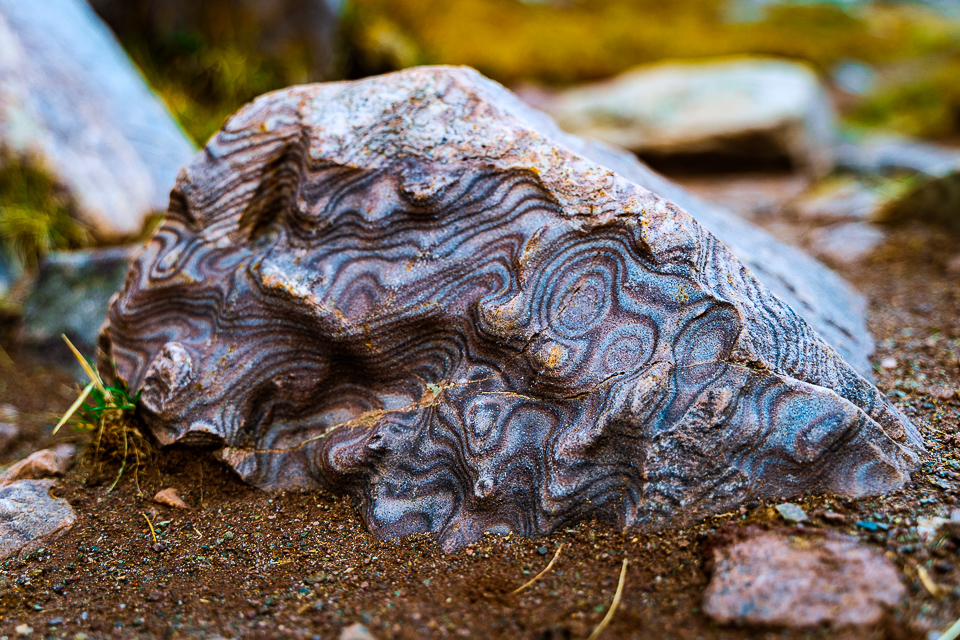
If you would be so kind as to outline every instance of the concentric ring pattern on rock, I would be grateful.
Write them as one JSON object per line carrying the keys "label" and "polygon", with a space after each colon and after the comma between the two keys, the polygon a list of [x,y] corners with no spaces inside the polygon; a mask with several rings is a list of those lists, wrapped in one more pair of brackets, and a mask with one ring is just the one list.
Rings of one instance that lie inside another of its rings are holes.
{"label": "concentric ring pattern on rock", "polygon": [[459,549],[490,529],[536,536],[590,515],[642,530],[681,525],[751,498],[814,490],[859,495],[891,490],[905,482],[922,446],[918,432],[887,400],[685,211],[572,149],[578,144],[503,88],[468,68],[421,68],[356,82],[297,87],[261,97],[232,117],[176,182],[167,219],[133,266],[102,331],[103,369],[111,361],[133,390],[143,390],[141,411],[160,442],[217,442],[223,458],[247,481],[263,488],[302,487],[350,491],[359,498],[370,531],[381,537],[436,531],[447,550]]}

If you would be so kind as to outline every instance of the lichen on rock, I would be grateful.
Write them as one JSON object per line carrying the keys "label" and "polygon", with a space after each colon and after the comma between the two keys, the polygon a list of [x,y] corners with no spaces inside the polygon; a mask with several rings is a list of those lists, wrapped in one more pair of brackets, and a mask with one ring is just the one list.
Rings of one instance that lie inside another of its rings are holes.
{"label": "lichen on rock", "polygon": [[113,366],[134,392],[142,390],[142,413],[159,442],[214,442],[244,480],[264,488],[305,487],[348,491],[359,497],[367,526],[380,538],[436,531],[448,551],[468,544],[490,529],[536,536],[583,517],[598,516],[627,528],[648,530],[690,522],[750,498],[818,490],[858,496],[897,488],[906,480],[922,444],[917,430],[790,308],[767,290],[720,242],[680,208],[583,154],[543,116],[471,69],[421,68],[357,82],[302,86],[264,96],[236,114],[178,179],[167,219],[135,263],[101,333],[102,369]]}

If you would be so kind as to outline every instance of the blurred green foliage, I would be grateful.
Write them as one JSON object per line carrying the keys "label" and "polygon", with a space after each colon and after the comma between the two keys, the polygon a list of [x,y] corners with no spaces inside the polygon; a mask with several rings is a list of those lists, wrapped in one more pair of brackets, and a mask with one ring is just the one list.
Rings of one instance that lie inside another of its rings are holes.
{"label": "blurred green foliage", "polygon": [[[833,3],[771,5],[759,22],[728,22],[729,5],[726,0],[579,0],[549,3],[525,3],[515,0],[354,0],[344,22],[352,49],[356,76],[420,64],[466,64],[501,82],[514,84],[528,81],[560,85],[609,77],[635,66],[664,60],[745,54],[765,54],[808,61],[825,73],[839,63],[853,60],[881,67],[909,59],[960,55],[960,26],[924,8],[902,3],[863,3],[852,9]],[[925,69],[922,74],[882,85],[854,115],[855,122],[923,136],[943,135],[960,130],[960,77],[957,64]]]}
{"label": "blurred green foliage", "polygon": [[[607,77],[639,64],[663,60],[750,53],[777,55],[806,60],[825,69],[837,61],[852,58],[873,64],[957,47],[956,32],[933,15],[911,7],[874,5],[853,13],[833,4],[777,5],[767,8],[765,20],[748,23],[732,23],[725,20],[727,4],[724,0],[585,0],[561,3],[523,3],[517,0],[463,0],[453,3],[442,0],[355,0],[347,22],[359,55],[382,59],[392,51],[396,67],[412,61],[419,63],[467,64],[502,82],[536,81],[566,83]],[[415,43],[419,50],[414,54],[398,43]]]}
{"label": "blurred green foliage", "polygon": [[8,154],[0,160],[0,250],[10,261],[16,272],[35,268],[39,258],[51,250],[77,248],[90,244],[92,239],[86,228],[72,217],[72,204],[70,199],[43,170]]}
{"label": "blurred green foliage", "polygon": [[309,80],[309,64],[300,57],[284,60],[261,54],[243,37],[213,40],[200,33],[175,32],[154,40],[134,39],[124,42],[125,48],[184,129],[198,144],[203,145],[220,127],[227,118],[242,105],[263,93]]}
{"label": "blurred green foliage", "polygon": [[861,104],[856,107],[849,116],[851,122],[868,128],[880,128],[908,135],[933,138],[950,136],[960,132],[960,54],[932,60],[922,60],[908,65],[891,79],[884,82]]}

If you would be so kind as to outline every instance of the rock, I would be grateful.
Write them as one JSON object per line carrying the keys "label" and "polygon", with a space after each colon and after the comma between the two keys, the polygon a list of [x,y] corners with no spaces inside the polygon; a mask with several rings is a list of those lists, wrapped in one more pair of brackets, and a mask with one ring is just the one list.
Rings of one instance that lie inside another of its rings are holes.
{"label": "rock", "polygon": [[223,43],[224,34],[243,40],[250,37],[250,44],[262,54],[293,67],[305,66],[311,79],[327,79],[333,74],[337,45],[338,15],[346,0],[228,0],[212,3],[189,0],[91,0],[92,7],[117,33],[141,40],[145,37],[168,42],[179,34],[199,34],[205,42],[217,44],[247,45],[245,41],[238,43]]}
{"label": "rock", "polygon": [[105,318],[111,297],[122,287],[129,265],[141,247],[125,246],[81,251],[50,253],[41,260],[37,277],[25,305],[21,341],[32,350],[48,358],[74,364],[74,359],[61,338],[64,333],[84,355],[94,356],[98,332]]}
{"label": "rock", "polygon": [[8,404],[0,404],[0,454],[5,453],[11,445],[19,436],[20,432],[20,428],[16,422],[19,418],[19,413],[15,406]]}
{"label": "rock", "polygon": [[[264,96],[234,115],[178,180],[164,224],[133,266],[101,334],[103,373],[112,367],[141,397],[141,414],[160,443],[220,443],[220,456],[248,482],[264,488],[303,487],[353,492],[370,530],[380,538],[435,531],[447,550],[462,548],[489,530],[536,536],[587,516],[609,519],[629,529],[650,530],[691,522],[755,498],[817,490],[858,496],[892,490],[906,482],[922,444],[916,428],[687,212],[631,180],[645,171],[612,152],[565,135],[501,87],[467,68],[420,68],[356,82],[297,87]],[[773,261],[801,256],[763,244],[741,220],[742,246],[767,248]],[[727,230],[736,227],[713,209],[697,211]],[[651,181],[699,207],[673,184]],[[809,259],[776,268],[801,270]]]}
{"label": "rock", "polygon": [[83,0],[48,0],[42,3],[0,0],[0,102],[0,140],[5,148],[38,162],[74,196],[80,217],[99,239],[113,241],[140,234],[147,216],[166,207],[168,193],[179,170],[193,155],[194,148],[147,86],[118,43]]}
{"label": "rock", "polygon": [[847,170],[867,175],[886,174],[907,174],[911,179],[889,194],[878,194],[878,203],[870,218],[878,222],[894,223],[919,220],[939,223],[960,231],[960,150],[935,145],[914,140],[892,137],[874,137],[858,143],[843,143],[837,149],[839,165]]}
{"label": "rock", "polygon": [[835,627],[872,625],[879,621],[885,610],[892,608],[907,594],[895,565],[883,556],[850,537],[828,532],[784,533],[768,532],[752,527],[744,533],[734,533],[729,541],[720,539],[711,550],[712,576],[703,597],[703,611],[717,623],[753,626],[782,626],[792,628],[807,628],[826,624]]}
{"label": "rock", "polygon": [[957,254],[948,260],[945,267],[947,274],[960,277],[960,254]]}
{"label": "rock", "polygon": [[0,454],[5,453],[13,442],[19,437],[20,429],[18,425],[10,423],[0,422]]}
{"label": "rock", "polygon": [[374,636],[369,631],[365,626],[359,623],[355,623],[346,627],[341,631],[340,640],[375,640]]}
{"label": "rock", "polygon": [[20,553],[28,553],[59,537],[74,525],[76,518],[75,513],[65,499],[51,497],[50,492],[55,485],[53,480],[21,480],[16,482],[0,487],[0,559],[5,559]]}
{"label": "rock", "polygon": [[817,229],[811,232],[810,239],[812,251],[818,256],[836,264],[851,264],[861,260],[884,242],[886,238],[884,231],[875,225],[862,222],[840,223]]}
{"label": "rock", "polygon": [[865,322],[866,300],[837,275],[803,252],[779,241],[765,231],[748,223],[722,207],[711,204],[692,194],[646,167],[632,155],[597,143],[565,135],[563,141],[567,147],[681,207],[728,247],[751,271],[759,281],[798,314],[862,376],[872,380],[872,367],[869,357],[875,347]]}
{"label": "rock", "polygon": [[851,172],[868,176],[904,173],[914,173],[929,176],[941,176],[960,164],[960,151],[912,139],[889,136],[875,136],[856,142],[847,141],[838,144],[835,151],[838,168]]}
{"label": "rock", "polygon": [[550,113],[565,131],[590,137],[640,153],[658,155],[712,153],[766,157],[788,157],[797,167],[823,174],[833,166],[834,120],[831,106],[814,72],[802,64],[776,59],[744,58],[714,61],[665,63],[639,68],[607,81],[566,90],[555,95],[541,94],[534,98],[535,104]]}
{"label": "rock", "polygon": [[792,503],[784,503],[777,506],[776,509],[784,520],[797,523],[807,521],[808,517],[805,511],[797,505]]}
{"label": "rock", "polygon": [[0,250],[0,303],[7,294],[16,279],[16,271],[13,267],[10,260],[5,254],[4,250]]}
{"label": "rock", "polygon": [[31,480],[63,475],[69,468],[72,463],[72,458],[75,452],[73,445],[65,444],[58,446],[55,450],[47,449],[35,452],[24,459],[16,463],[0,476],[0,487],[22,480]]}
{"label": "rock", "polygon": [[809,191],[793,203],[790,209],[799,219],[807,221],[870,220],[876,216],[886,199],[879,191],[851,178],[826,180]]}
{"label": "rock", "polygon": [[156,502],[170,507],[182,509],[191,509],[180,497],[177,489],[172,487],[161,490],[155,495],[153,499]]}
{"label": "rock", "polygon": [[907,190],[903,195],[886,203],[876,216],[876,221],[897,224],[917,220],[940,224],[956,232],[960,232],[960,162],[949,170],[938,176],[918,176],[912,189]]}

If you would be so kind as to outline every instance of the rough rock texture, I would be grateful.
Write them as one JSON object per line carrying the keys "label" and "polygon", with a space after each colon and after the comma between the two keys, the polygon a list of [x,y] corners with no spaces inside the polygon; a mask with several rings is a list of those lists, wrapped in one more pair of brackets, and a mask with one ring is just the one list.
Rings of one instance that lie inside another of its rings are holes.
{"label": "rough rock texture", "polygon": [[640,68],[604,82],[566,90],[556,95],[529,93],[530,101],[553,115],[561,127],[570,132],[591,137],[638,152],[662,154],[719,153],[754,156],[787,156],[799,167],[821,173],[833,166],[833,116],[829,102],[814,72],[801,64],[773,59],[747,58],[693,63],[669,63]]}
{"label": "rough rock texture", "polygon": [[84,0],[46,0],[39,2],[0,0],[0,146],[39,161],[76,199],[79,214],[99,239],[115,240],[140,233],[148,214],[166,209],[169,191],[179,170],[194,154],[194,148],[147,86],[108,29],[102,24]]}
{"label": "rough rock texture", "polygon": [[76,516],[72,508],[65,499],[51,497],[50,492],[55,485],[53,480],[22,480],[0,487],[0,559],[5,559],[19,553],[26,553],[35,550],[69,530],[75,522]]}
{"label": "rough rock texture", "polygon": [[897,569],[889,560],[852,538],[831,533],[781,533],[751,530],[741,538],[714,548],[712,553],[713,575],[704,595],[703,608],[705,613],[719,623],[758,626],[810,627],[827,624],[837,627],[871,625],[878,622],[886,609],[892,608],[907,594]]}
{"label": "rough rock texture", "polygon": [[862,376],[872,380],[872,367],[869,358],[875,347],[865,323],[866,299],[836,274],[803,252],[782,242],[723,207],[707,202],[653,171],[638,161],[635,156],[597,142],[560,134],[549,121],[540,121],[539,127],[553,131],[551,137],[573,151],[611,170],[630,181],[649,190],[683,209],[725,245],[752,273],[763,285],[800,316]]}
{"label": "rough rock texture", "polygon": [[48,359],[63,361],[73,366],[77,363],[60,337],[64,334],[85,354],[94,354],[98,332],[106,316],[111,297],[121,289],[129,266],[140,247],[136,245],[89,250],[50,253],[41,260],[37,276],[25,304],[21,340],[30,350]]}
{"label": "rough rock texture", "polygon": [[[467,544],[489,530],[538,535],[590,514],[643,530],[685,523],[752,497],[822,489],[852,496],[890,490],[903,484],[922,444],[917,430],[787,306],[766,289],[720,242],[677,206],[574,150],[583,146],[500,86],[465,68],[422,68],[362,81],[300,87],[262,97],[234,116],[178,181],[166,222],[133,265],[101,335],[105,373],[113,362],[133,392],[143,389],[141,411],[160,442],[221,441],[223,457],[244,479],[261,487],[327,487],[359,496],[368,526],[378,537],[437,531],[448,550]],[[614,165],[622,157],[595,146],[593,154]]]}

